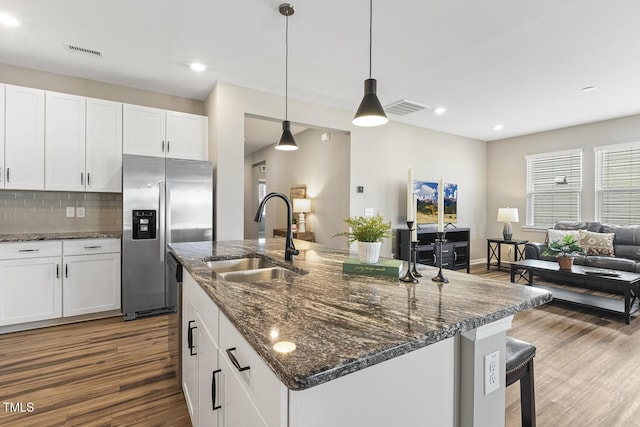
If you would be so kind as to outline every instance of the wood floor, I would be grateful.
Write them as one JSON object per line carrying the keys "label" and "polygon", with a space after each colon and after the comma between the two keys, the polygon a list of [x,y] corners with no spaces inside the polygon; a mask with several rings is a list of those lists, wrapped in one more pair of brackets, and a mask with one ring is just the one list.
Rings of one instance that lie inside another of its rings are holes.
{"label": "wood floor", "polygon": [[[114,318],[16,333],[0,335],[0,412],[0,425],[21,427],[38,426],[190,426],[189,417],[183,397],[169,364],[167,315],[128,322]],[[538,427],[585,427],[640,426],[640,318],[635,318],[626,326],[621,316],[554,303],[516,314],[510,335],[534,343],[538,349],[534,364]],[[515,384],[506,390],[506,426],[511,427],[520,426],[519,385]],[[472,274],[508,281],[507,272],[488,271],[483,265],[472,266]],[[28,402],[33,403],[33,412],[12,412],[8,405],[22,404],[22,411],[28,411]]]}
{"label": "wood floor", "polygon": [[[0,335],[0,398],[3,402],[0,408],[0,425],[21,427],[68,426],[190,426],[189,417],[184,400],[169,362],[167,315],[128,322],[124,322],[121,317]],[[33,404],[31,413],[29,404]]]}

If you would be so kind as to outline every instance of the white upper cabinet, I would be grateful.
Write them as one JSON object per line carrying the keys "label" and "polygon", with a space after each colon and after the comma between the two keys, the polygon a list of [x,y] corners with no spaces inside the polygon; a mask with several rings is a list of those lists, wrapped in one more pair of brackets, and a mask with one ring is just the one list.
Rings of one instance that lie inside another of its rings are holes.
{"label": "white upper cabinet", "polygon": [[191,114],[168,111],[166,113],[166,156],[173,158],[200,160],[207,160],[207,155],[208,149],[207,142],[207,117]]}
{"label": "white upper cabinet", "polygon": [[45,92],[41,90],[10,85],[6,85],[5,102],[5,147],[4,170],[4,188],[11,189],[43,190],[45,178],[45,144]]}
{"label": "white upper cabinet", "polygon": [[87,177],[85,171],[85,97],[47,91],[46,96],[45,154],[45,189],[60,191],[84,191]]}
{"label": "white upper cabinet", "polygon": [[4,182],[5,178],[4,169],[4,162],[5,140],[5,134],[4,130],[5,120],[5,85],[0,83],[0,189],[4,189]]}
{"label": "white upper cabinet", "polygon": [[118,103],[46,91],[45,173],[45,190],[68,191],[121,192],[122,117],[122,104]]}
{"label": "white upper cabinet", "polygon": [[97,192],[122,192],[122,178],[121,174],[122,164],[122,104],[120,103],[97,99],[87,98],[86,103],[86,191]]}
{"label": "white upper cabinet", "polygon": [[207,160],[208,155],[207,136],[207,118],[203,116],[162,110],[155,108],[124,104],[123,109],[123,153],[129,154],[200,160]]}

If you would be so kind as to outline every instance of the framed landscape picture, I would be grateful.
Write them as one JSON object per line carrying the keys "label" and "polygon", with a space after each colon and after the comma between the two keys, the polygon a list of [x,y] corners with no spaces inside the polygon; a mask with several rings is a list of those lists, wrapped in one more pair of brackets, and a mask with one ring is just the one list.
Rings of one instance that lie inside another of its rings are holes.
{"label": "framed landscape picture", "polygon": [[[438,220],[438,191],[440,190],[437,182],[413,180],[413,192],[417,195],[416,224],[437,224]],[[457,194],[458,184],[444,183],[443,195],[444,197],[444,223],[457,223]]]}

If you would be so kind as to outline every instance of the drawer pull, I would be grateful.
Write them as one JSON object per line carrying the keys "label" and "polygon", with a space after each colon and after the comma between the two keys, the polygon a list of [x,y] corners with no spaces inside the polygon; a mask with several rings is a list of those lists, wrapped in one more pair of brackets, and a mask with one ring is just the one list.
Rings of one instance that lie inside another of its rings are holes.
{"label": "drawer pull", "polygon": [[216,381],[216,374],[221,372],[221,368],[216,370],[212,371],[212,379],[211,392],[212,406],[212,410],[214,411],[218,409],[221,409],[221,405],[216,405],[216,388],[217,390]]}
{"label": "drawer pull", "polygon": [[193,338],[193,330],[198,328],[196,327],[198,326],[191,326],[193,325],[191,324],[196,322],[193,320],[188,322],[188,346],[190,353],[191,357],[198,354],[193,352],[194,347]]}
{"label": "drawer pull", "polygon": [[100,249],[103,247],[101,246],[86,246],[83,248],[87,250],[94,249]]}
{"label": "drawer pull", "polygon": [[21,253],[36,252],[37,252],[40,250],[38,249],[23,249],[18,251]]}
{"label": "drawer pull", "polygon": [[232,363],[239,372],[240,372],[251,369],[249,365],[242,367],[241,368],[240,364],[232,352],[236,350],[235,346],[226,350],[226,352],[228,356]]}

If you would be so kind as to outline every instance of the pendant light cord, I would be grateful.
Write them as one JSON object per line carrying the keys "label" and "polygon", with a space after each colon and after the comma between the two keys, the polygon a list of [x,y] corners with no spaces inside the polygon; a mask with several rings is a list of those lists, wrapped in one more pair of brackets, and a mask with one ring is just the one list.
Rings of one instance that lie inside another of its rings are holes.
{"label": "pendant light cord", "polygon": [[285,120],[288,120],[288,22],[289,16],[286,16],[286,20],[285,43],[285,51],[286,49],[285,58]]}
{"label": "pendant light cord", "polygon": [[370,31],[369,56],[370,61],[369,66],[369,79],[371,79],[372,73],[372,0],[370,0]]}

